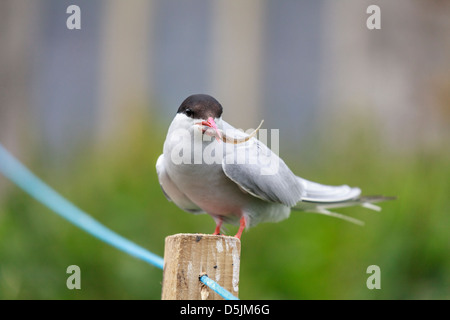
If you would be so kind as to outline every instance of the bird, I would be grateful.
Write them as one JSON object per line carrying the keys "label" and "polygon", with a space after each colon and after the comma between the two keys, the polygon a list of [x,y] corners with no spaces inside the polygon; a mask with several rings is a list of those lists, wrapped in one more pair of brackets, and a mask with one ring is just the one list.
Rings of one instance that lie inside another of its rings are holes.
{"label": "bird", "polygon": [[240,239],[244,230],[263,222],[278,222],[289,217],[292,210],[323,214],[343,219],[358,224],[364,224],[359,220],[329,210],[337,208],[359,205],[377,211],[382,209],[373,203],[394,199],[392,197],[378,196],[361,196],[361,188],[344,185],[332,186],[310,181],[295,175],[280,157],[256,137],[258,129],[249,134],[237,129],[222,119],[223,107],[214,97],[206,94],[194,94],[187,97],[181,104],[169,127],[163,147],[163,152],[156,161],[156,170],[160,186],[166,198],[184,211],[195,214],[208,213],[214,220],[216,225],[214,235],[220,235],[224,223],[239,226],[235,237]]}

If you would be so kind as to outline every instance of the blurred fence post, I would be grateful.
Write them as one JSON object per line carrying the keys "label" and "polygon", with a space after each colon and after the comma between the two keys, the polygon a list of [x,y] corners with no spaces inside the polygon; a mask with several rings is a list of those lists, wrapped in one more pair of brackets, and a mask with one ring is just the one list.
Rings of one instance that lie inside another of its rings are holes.
{"label": "blurred fence post", "polygon": [[162,300],[220,300],[222,298],[201,282],[199,278],[205,274],[224,288],[237,297],[238,293],[240,258],[240,240],[234,237],[218,235],[200,234],[177,234],[166,237],[165,244],[162,295]]}

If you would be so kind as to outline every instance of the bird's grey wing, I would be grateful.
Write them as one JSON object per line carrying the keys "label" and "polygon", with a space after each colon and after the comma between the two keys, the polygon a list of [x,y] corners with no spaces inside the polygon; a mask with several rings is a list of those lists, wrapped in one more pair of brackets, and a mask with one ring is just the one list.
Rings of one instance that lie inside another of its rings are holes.
{"label": "bird's grey wing", "polygon": [[[254,196],[264,200],[283,204],[291,207],[301,200],[303,189],[301,183],[283,161],[265,145],[254,137],[245,143],[235,145],[231,144],[225,144],[226,152],[222,162],[222,167],[225,175],[239,186],[243,190]],[[229,137],[231,128],[231,125],[226,132]]]}
{"label": "bird's grey wing", "polygon": [[186,211],[193,213],[203,213],[203,211],[195,204],[182,192],[179,189],[176,185],[170,178],[165,169],[164,164],[164,156],[165,155],[161,154],[158,159],[156,163],[156,169],[160,185],[163,192],[166,197],[169,201],[173,201],[177,206]]}
{"label": "bird's grey wing", "polygon": [[361,189],[354,187],[350,187],[346,185],[337,186],[333,186],[325,185],[314,182],[298,177],[298,179],[303,186],[305,193],[301,200],[305,201],[323,203],[336,202],[340,202],[352,200],[358,198],[361,193]]}
{"label": "bird's grey wing", "polygon": [[323,185],[318,183],[312,182],[302,178],[298,177],[298,179],[304,187],[305,194],[301,201],[292,209],[303,211],[323,214],[343,219],[356,224],[363,225],[364,223],[357,219],[338,213],[329,210],[343,207],[358,206],[362,206],[369,209],[377,211],[381,211],[381,208],[373,203],[395,199],[394,197],[376,196],[360,196],[361,190],[356,187],[350,187],[346,185],[336,186]]}

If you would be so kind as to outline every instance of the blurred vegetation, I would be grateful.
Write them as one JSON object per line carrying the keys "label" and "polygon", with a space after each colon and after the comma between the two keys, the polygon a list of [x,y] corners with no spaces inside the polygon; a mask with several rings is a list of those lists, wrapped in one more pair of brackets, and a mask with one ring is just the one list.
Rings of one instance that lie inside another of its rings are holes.
{"label": "blurred vegetation", "polygon": [[[240,299],[450,299],[450,248],[449,225],[450,157],[449,150],[430,150],[404,153],[396,152],[376,138],[376,132],[370,129],[354,128],[337,142],[323,138],[316,142],[300,164],[287,154],[280,154],[298,175],[323,183],[356,185],[362,188],[365,194],[396,195],[399,199],[381,204],[383,210],[379,213],[362,208],[348,208],[338,211],[366,221],[364,228],[322,215],[293,212],[289,219],[276,224],[266,223],[251,229],[243,234],[240,281]],[[0,299],[160,299],[162,271],[107,245],[64,220],[8,182],[7,194],[3,196],[0,206]],[[49,158],[43,150],[37,154],[35,161],[24,161],[31,170],[75,204],[111,229],[162,257],[164,250],[164,237],[177,233],[212,233],[214,221],[208,216],[187,214],[165,199],[157,180],[154,163],[161,152],[167,125],[157,125],[155,121],[144,118],[125,137],[108,146],[87,148],[82,146],[72,152],[73,158],[61,161]],[[66,286],[66,268],[73,263],[81,267],[81,290],[68,290]],[[374,264],[381,268],[381,290],[370,290],[366,288],[367,267]],[[234,226],[227,226],[231,235],[237,230]]]}

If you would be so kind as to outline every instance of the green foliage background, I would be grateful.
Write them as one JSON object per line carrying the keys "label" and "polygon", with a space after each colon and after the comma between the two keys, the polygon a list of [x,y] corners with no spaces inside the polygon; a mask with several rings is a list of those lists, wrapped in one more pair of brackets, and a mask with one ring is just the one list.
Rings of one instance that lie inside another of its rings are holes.
{"label": "green foliage background", "polygon": [[[360,186],[366,194],[396,195],[399,199],[381,204],[383,210],[379,213],[362,208],[347,208],[339,211],[366,221],[366,226],[362,227],[321,215],[293,212],[289,219],[276,224],[262,224],[244,233],[242,240],[240,284],[240,299],[450,299],[450,245],[449,228],[450,156],[448,148],[399,152],[379,139],[376,130],[350,126],[338,144],[323,137],[312,139],[310,151],[299,161],[281,147],[282,156],[294,172],[308,179],[328,184],[346,184]],[[111,247],[72,225],[27,195],[7,181],[7,192],[0,201],[0,299],[160,299],[162,271]],[[35,173],[75,204],[111,229],[159,255],[163,256],[165,236],[177,233],[212,233],[214,221],[206,215],[195,216],[185,213],[166,200],[159,187],[154,165],[161,151],[167,126],[147,119],[135,125],[122,140],[101,148],[81,146],[72,152],[73,158],[60,160],[50,159],[43,148],[30,159],[20,159]],[[66,268],[73,263],[81,267],[81,290],[68,290],[66,286]],[[366,287],[367,267],[374,264],[381,268],[381,290],[370,290]],[[228,226],[231,235],[237,228]]]}

